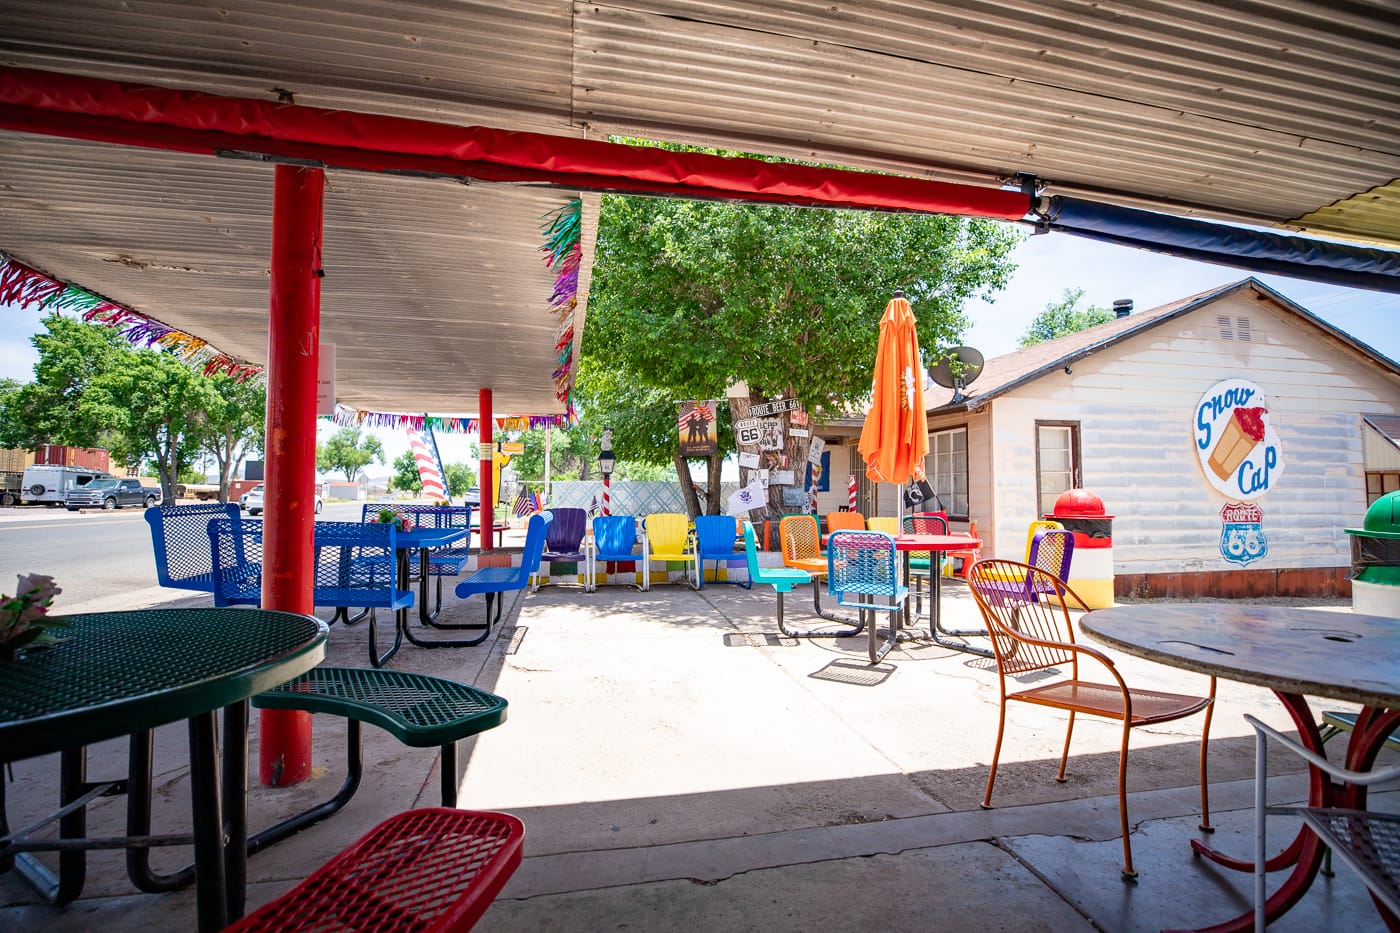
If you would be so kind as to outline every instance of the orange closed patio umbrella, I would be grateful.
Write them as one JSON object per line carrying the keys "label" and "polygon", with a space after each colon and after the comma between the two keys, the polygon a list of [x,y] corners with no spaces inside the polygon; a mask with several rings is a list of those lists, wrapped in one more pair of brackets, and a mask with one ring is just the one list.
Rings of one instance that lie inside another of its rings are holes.
{"label": "orange closed patio umbrella", "polygon": [[902,291],[897,291],[882,316],[873,380],[872,403],[862,429],[858,449],[867,466],[866,475],[871,481],[901,484],[925,478],[924,460],[928,452],[928,431],[923,390],[923,368],[919,351],[915,316]]}

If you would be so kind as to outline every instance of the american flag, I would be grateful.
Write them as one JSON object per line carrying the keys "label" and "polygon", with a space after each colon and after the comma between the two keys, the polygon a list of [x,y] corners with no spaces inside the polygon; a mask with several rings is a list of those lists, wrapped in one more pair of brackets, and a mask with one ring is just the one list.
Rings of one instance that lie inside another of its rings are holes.
{"label": "american flag", "polygon": [[436,453],[436,442],[431,433],[431,428],[427,428],[427,435],[410,427],[407,432],[410,445],[423,487],[423,495],[434,501],[442,501],[448,498],[439,458]]}
{"label": "american flag", "polygon": [[529,515],[535,510],[536,502],[535,498],[522,486],[513,504],[512,513],[518,517],[525,517]]}

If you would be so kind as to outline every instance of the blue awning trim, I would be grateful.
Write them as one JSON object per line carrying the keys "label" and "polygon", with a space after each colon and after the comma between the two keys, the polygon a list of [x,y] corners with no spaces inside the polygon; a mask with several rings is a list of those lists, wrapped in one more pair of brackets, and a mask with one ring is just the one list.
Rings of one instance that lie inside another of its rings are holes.
{"label": "blue awning trim", "polygon": [[1290,236],[1054,195],[1041,215],[1050,230],[1200,261],[1345,286],[1400,293],[1400,252],[1355,246],[1297,236]]}

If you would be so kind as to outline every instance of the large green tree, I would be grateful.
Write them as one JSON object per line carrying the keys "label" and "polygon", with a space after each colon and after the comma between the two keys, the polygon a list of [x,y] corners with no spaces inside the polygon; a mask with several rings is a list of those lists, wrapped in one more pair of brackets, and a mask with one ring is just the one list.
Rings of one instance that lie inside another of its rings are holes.
{"label": "large green tree", "polygon": [[266,388],[262,380],[255,378],[239,380],[222,373],[208,379],[214,395],[206,414],[202,447],[219,465],[219,502],[227,502],[229,485],[238,468],[249,454],[262,451],[265,436]]}
{"label": "large green tree", "polygon": [[79,410],[86,423],[112,426],[114,440],[108,444],[112,452],[127,463],[149,461],[155,465],[166,501],[175,501],[175,486],[181,464],[198,446],[208,427],[207,413],[220,402],[211,381],[166,351],[149,350],[127,350],[123,359],[109,371],[93,379],[85,392]]}
{"label": "large green tree", "polygon": [[[690,482],[688,464],[677,455],[676,402],[687,399],[725,399],[732,383],[747,383],[735,413],[742,418],[752,402],[779,397],[798,399],[806,411],[831,417],[849,411],[869,396],[880,314],[896,289],[902,288],[914,307],[921,345],[927,351],[955,344],[968,323],[961,310],[967,300],[1003,287],[1013,269],[1007,258],[1020,236],[1007,224],[942,216],[893,214],[608,196],[603,199],[578,386],[585,422],[610,421],[619,458],[675,463],[691,511],[701,510]],[[804,437],[783,451],[800,475],[807,445]],[[728,411],[721,411],[721,450],[733,450]],[[718,483],[713,483],[703,511],[718,511]],[[776,506],[780,493],[776,487],[769,491]],[[717,457],[708,472],[718,476]]]}
{"label": "large green tree", "polygon": [[345,427],[339,430],[322,445],[317,446],[316,456],[317,468],[325,473],[334,470],[342,472],[348,482],[354,482],[364,467],[373,462],[384,463],[383,447],[378,438],[372,435],[362,436],[361,428]]}
{"label": "large green tree", "polygon": [[149,461],[156,467],[166,499],[173,501],[178,471],[190,461],[209,427],[209,413],[219,402],[212,381],[161,349],[131,349],[116,331],[52,315],[44,320],[44,331],[31,339],[39,354],[33,381],[0,397],[0,445],[32,449],[46,443],[107,447],[118,462],[134,465]]}
{"label": "large green tree", "polygon": [[1045,309],[1037,315],[1019,340],[1018,345],[1023,348],[1083,330],[1114,319],[1114,311],[1098,306],[1091,306],[1081,309],[1077,307],[1084,294],[1084,290],[1066,288],[1060,300],[1047,303]]}

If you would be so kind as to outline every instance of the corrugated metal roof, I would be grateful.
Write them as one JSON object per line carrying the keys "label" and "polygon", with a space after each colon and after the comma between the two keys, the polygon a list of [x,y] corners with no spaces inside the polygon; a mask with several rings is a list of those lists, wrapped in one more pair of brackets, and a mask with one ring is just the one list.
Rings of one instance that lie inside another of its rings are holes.
{"label": "corrugated metal roof", "polygon": [[[250,0],[156,2],[9,0],[0,6],[0,63],[269,100],[287,91],[298,104],[597,138],[619,132],[995,186],[1021,170],[1038,174],[1048,191],[1180,213],[1304,228],[1391,246],[1400,245],[1400,7],[1357,0],[1257,0],[1225,6],[1208,0],[1150,0],[1130,5],[1074,0],[953,0],[914,4],[893,0],[749,2],[745,0],[637,0],[627,3],[320,0],[295,4]],[[561,194],[334,172],[327,216],[326,334],[341,347],[342,386],[351,405],[409,410],[473,410],[478,387],[492,384],[501,411],[551,411],[553,352],[545,321],[518,309],[544,309],[551,280],[539,264],[537,220]],[[0,250],[205,338],[255,363],[264,359],[269,173],[263,166],[130,151],[1,133]],[[394,358],[413,353],[424,376],[409,376]]]}

